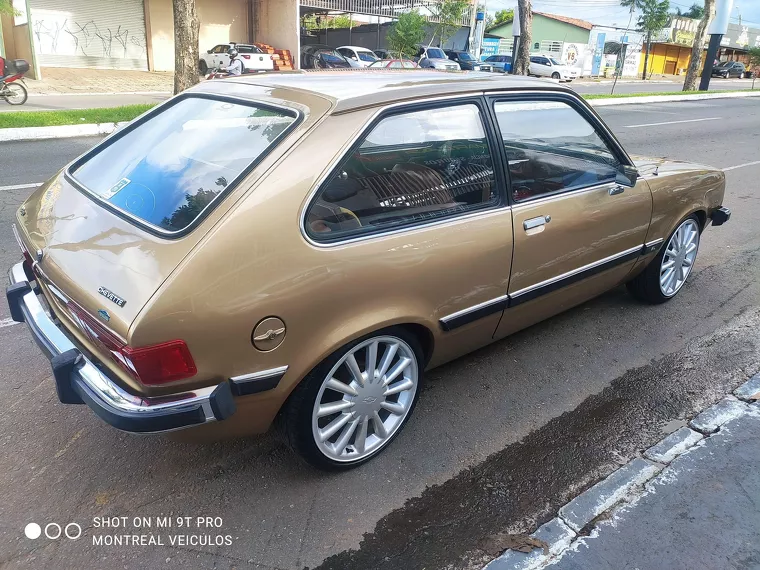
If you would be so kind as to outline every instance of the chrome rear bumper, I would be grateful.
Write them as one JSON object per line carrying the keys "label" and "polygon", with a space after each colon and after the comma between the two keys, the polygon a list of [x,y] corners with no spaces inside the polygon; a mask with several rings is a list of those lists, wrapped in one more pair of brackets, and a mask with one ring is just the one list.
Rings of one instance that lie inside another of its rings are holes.
{"label": "chrome rear bumper", "polygon": [[12,318],[19,322],[26,322],[36,342],[51,361],[59,399],[64,403],[85,403],[102,419],[113,426],[124,431],[142,433],[151,433],[171,431],[226,419],[234,413],[235,405],[230,382],[224,382],[216,386],[154,398],[145,398],[128,393],[109,378],[96,363],[82,353],[47,313],[28,280],[21,262],[12,267],[9,273],[10,285],[6,292]]}

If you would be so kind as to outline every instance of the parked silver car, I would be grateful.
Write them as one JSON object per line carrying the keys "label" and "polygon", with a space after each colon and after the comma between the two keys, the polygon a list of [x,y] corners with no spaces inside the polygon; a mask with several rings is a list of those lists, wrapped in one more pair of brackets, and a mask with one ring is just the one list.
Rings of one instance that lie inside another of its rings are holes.
{"label": "parked silver car", "polygon": [[441,70],[454,71],[460,70],[459,64],[449,59],[445,52],[440,48],[428,46],[419,46],[418,55],[414,58],[422,68],[429,68]]}

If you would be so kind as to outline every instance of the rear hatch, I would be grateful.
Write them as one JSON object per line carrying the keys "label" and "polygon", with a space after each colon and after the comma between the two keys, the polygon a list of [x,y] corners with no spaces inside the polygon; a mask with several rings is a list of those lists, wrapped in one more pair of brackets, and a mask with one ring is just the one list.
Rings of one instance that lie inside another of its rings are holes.
{"label": "rear hatch", "polygon": [[[22,240],[33,256],[42,251],[36,270],[49,302],[59,314],[71,313],[67,300],[93,316],[106,328],[128,342],[131,324],[168,276],[230,206],[279,158],[305,129],[298,127],[306,113],[303,105],[278,106],[286,102],[266,97],[271,105],[227,99],[221,100],[191,92],[169,101],[161,109],[141,118],[89,152],[36,191],[16,214]],[[229,85],[214,90],[263,94],[267,91],[256,86]]]}

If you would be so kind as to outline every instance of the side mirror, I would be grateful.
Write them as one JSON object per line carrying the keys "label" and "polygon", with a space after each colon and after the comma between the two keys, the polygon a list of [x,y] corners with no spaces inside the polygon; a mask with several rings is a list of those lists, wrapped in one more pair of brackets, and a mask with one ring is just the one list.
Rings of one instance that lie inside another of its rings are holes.
{"label": "side mirror", "polygon": [[211,54],[212,52],[212,51],[210,48],[208,51],[207,49],[207,54]]}
{"label": "side mirror", "polygon": [[618,170],[615,181],[618,184],[628,187],[635,187],[639,175],[637,167],[621,164],[618,168]]}

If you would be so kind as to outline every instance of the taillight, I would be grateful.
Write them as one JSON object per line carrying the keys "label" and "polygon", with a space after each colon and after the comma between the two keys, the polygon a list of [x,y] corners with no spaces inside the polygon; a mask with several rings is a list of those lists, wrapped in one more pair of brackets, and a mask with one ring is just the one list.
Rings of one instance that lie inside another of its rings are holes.
{"label": "taillight", "polygon": [[140,348],[123,347],[120,352],[127,362],[133,373],[140,382],[146,385],[158,385],[194,376],[198,372],[185,341],[175,340],[159,344]]}
{"label": "taillight", "polygon": [[242,58],[247,60],[250,59],[250,55],[244,54],[243,53]]}
{"label": "taillight", "polygon": [[159,385],[191,377],[198,372],[186,343],[180,339],[149,346],[134,348],[127,345],[82,308],[72,301],[67,301],[66,306],[74,319],[85,334],[127,372],[144,385]]}

